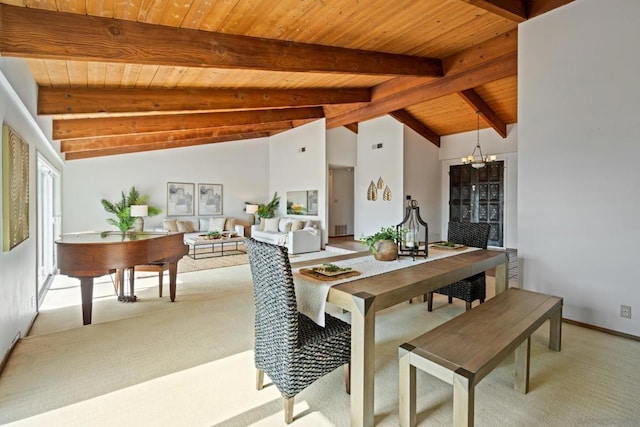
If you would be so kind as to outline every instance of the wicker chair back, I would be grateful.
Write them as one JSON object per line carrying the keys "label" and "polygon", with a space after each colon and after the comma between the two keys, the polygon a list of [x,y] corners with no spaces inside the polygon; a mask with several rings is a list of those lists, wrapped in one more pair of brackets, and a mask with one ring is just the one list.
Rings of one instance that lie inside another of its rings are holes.
{"label": "wicker chair back", "polygon": [[248,239],[246,244],[253,281],[253,291],[255,303],[255,367],[267,374],[285,398],[291,398],[322,376],[349,362],[350,358],[350,325],[325,313],[325,327],[321,327],[305,316],[298,312],[293,277],[286,247]]}
{"label": "wicker chair back", "polygon": [[449,222],[448,227],[448,241],[459,244],[486,249],[488,244],[490,229],[490,224],[486,223],[473,223],[453,222]]}

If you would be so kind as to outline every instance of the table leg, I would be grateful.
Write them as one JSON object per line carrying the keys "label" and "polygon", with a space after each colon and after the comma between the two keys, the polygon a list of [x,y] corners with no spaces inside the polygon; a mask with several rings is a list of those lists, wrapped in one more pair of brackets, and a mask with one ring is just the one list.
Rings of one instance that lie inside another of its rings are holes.
{"label": "table leg", "polygon": [[351,426],[374,426],[374,385],[375,363],[375,310],[374,305],[375,297],[367,293],[353,294],[353,303],[354,309],[351,314]]}
{"label": "table leg", "polygon": [[176,292],[176,288],[177,266],[177,262],[170,262],[169,265],[170,290],[170,299],[173,303],[175,300]]}
{"label": "table leg", "polygon": [[530,350],[530,337],[526,337],[528,338],[518,346],[515,351],[515,357],[514,388],[518,391],[524,394],[528,393],[529,383]]}
{"label": "table leg", "polygon": [[558,310],[550,317],[550,331],[549,348],[555,351],[561,351],[562,320],[562,306],[560,306]]}
{"label": "table leg", "polygon": [[81,285],[82,313],[83,313],[83,325],[91,324],[92,318],[92,306],[93,284],[93,277],[80,277]]}
{"label": "table leg", "polygon": [[495,294],[497,295],[505,291],[508,287],[508,261],[505,254],[505,262],[496,266],[495,271]]}

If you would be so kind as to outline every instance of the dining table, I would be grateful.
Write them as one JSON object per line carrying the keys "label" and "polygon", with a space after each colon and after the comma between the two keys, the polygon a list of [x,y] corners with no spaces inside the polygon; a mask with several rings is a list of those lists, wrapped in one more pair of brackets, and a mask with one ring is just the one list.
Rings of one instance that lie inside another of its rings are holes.
{"label": "dining table", "polygon": [[[461,253],[451,253],[444,257],[427,262],[406,263],[406,267],[393,270],[374,275],[342,282],[330,287],[327,294],[326,301],[351,313],[351,367],[350,426],[374,426],[375,341],[375,320],[377,312],[401,303],[405,303],[415,297],[420,297],[432,291],[475,274],[495,269],[495,291],[496,295],[506,290],[508,286],[508,262],[507,255],[504,251],[489,249],[480,249]],[[329,263],[335,263],[346,260],[355,260],[361,257],[373,257],[367,251],[291,263],[292,270]],[[429,256],[434,256],[438,249],[429,248]]]}

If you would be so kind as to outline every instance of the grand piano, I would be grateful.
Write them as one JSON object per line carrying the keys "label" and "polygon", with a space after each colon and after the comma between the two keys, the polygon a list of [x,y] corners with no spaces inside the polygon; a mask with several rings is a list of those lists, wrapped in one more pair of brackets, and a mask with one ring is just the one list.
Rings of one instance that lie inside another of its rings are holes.
{"label": "grand piano", "polygon": [[124,272],[128,270],[130,274],[131,294],[133,296],[133,275],[135,266],[156,263],[168,264],[170,280],[170,296],[172,303],[175,299],[177,267],[177,263],[188,251],[188,247],[183,243],[183,232],[174,233],[122,232],[85,232],[81,233],[64,234],[56,243],[58,251],[58,266],[60,273],[71,277],[78,278],[81,282],[83,325],[91,324],[92,314],[93,279],[116,271],[116,283],[120,283],[120,289],[124,288]]}

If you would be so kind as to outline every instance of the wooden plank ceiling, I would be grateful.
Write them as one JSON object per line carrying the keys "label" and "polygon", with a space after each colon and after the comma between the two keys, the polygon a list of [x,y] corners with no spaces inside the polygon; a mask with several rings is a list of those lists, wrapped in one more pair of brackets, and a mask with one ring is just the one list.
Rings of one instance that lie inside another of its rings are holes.
{"label": "wooden plank ceiling", "polygon": [[267,136],[325,117],[328,129],[343,126],[357,132],[357,123],[389,113],[439,146],[441,136],[476,129],[476,111],[481,113],[481,127],[492,127],[504,138],[507,124],[517,122],[517,24],[566,4],[573,0],[193,0],[0,0],[0,55],[25,58],[39,87],[38,114],[53,116],[53,140],[60,140],[60,150],[68,160],[206,144]]}

